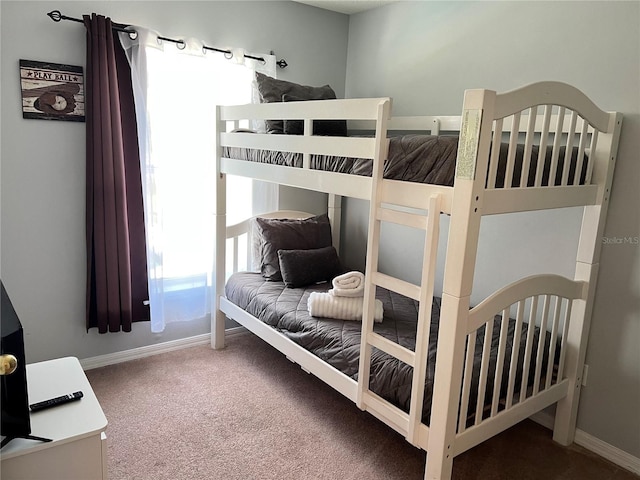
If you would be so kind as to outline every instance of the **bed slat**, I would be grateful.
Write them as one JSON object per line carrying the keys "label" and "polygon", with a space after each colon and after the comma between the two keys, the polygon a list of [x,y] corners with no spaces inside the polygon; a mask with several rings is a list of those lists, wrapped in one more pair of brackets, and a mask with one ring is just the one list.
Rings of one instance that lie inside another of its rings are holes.
{"label": "bed slat", "polygon": [[571,313],[572,306],[572,302],[568,302],[567,305],[563,320],[563,330],[561,338],[561,344],[560,357],[557,376],[559,380],[563,378],[564,372],[564,366],[566,358],[567,334],[569,326],[569,321]]}
{"label": "bed slat", "polygon": [[[506,401],[506,409],[508,409],[512,406],[515,387],[515,378],[517,371],[517,365],[520,343],[514,341],[509,369],[509,376]],[[522,330],[523,316],[525,305],[525,301],[519,301],[517,308],[516,321],[514,337],[516,339],[520,338]]]}
{"label": "bed slat", "polygon": [[554,185],[558,167],[558,161],[560,150],[560,145],[562,137],[561,133],[564,121],[565,108],[560,106],[557,118],[556,132],[555,130],[552,152],[551,163],[549,171],[549,176],[548,185]]}
{"label": "bed slat", "polygon": [[478,392],[475,417],[475,424],[477,425],[482,421],[485,402],[485,396],[487,381],[491,350],[492,336],[494,324],[494,320],[492,319],[485,325],[484,339],[480,372]]}
{"label": "bed slat", "polygon": [[500,150],[499,146],[501,142],[503,123],[503,119],[497,119],[494,124],[491,153],[488,176],[487,188],[492,189],[496,189],[497,174]]}
{"label": "bed slat", "polygon": [[534,142],[534,135],[537,116],[537,106],[533,106],[529,111],[528,120],[528,125],[525,139],[523,165],[520,180],[520,187],[524,187],[528,185],[528,179],[531,162],[532,151]]}
{"label": "bed slat", "polygon": [[[590,151],[590,155],[591,159],[596,150],[598,139],[598,130],[593,130],[591,140]],[[593,160],[588,162],[587,167],[587,173],[585,181],[585,184],[591,184],[593,171],[595,162]]]}
{"label": "bed slat", "polygon": [[576,165],[576,169],[574,173],[574,185],[578,185],[581,177],[581,173],[583,169],[585,150],[587,142],[588,132],[588,123],[583,120],[579,138],[578,153]]}
{"label": "bed slat", "polygon": [[[557,336],[559,325],[561,308],[562,304],[562,299],[559,297],[555,297],[554,313],[553,315],[551,335],[551,340],[548,353],[550,358],[554,358],[555,352],[557,345]],[[545,384],[545,388],[549,388],[552,383],[553,375],[553,362],[549,362],[547,368],[546,380]]]}
{"label": "bed slat", "polygon": [[545,339],[547,331],[549,309],[550,295],[545,295],[544,297],[542,313],[538,337],[538,347],[536,357],[536,365],[534,383],[532,391],[534,395],[538,393],[540,389],[540,384],[542,372],[542,365],[544,353]]}
{"label": "bed slat", "polygon": [[467,339],[466,358],[464,368],[464,375],[462,389],[461,403],[459,412],[458,427],[458,432],[463,432],[466,428],[466,423],[468,407],[471,385],[471,381],[473,369],[473,363],[475,352],[476,331],[474,331],[467,335]]}
{"label": "bed slat", "polygon": [[548,141],[550,120],[551,119],[552,105],[544,105],[543,124],[540,136],[540,142],[537,162],[536,169],[536,173],[534,186],[538,187],[542,185],[542,179],[544,171],[546,149]]}
{"label": "bed slat", "polygon": [[239,237],[234,237],[233,240],[233,271],[236,272],[238,271],[238,257],[237,252],[239,252]]}
{"label": "bed slat", "polygon": [[569,131],[568,131],[566,147],[563,164],[563,169],[561,183],[563,186],[568,184],[569,170],[570,170],[575,132],[577,120],[577,116],[576,112],[572,112],[571,115]]}
{"label": "bed slat", "polygon": [[[510,133],[505,173],[504,188],[509,188],[513,187],[513,176],[517,145],[519,133],[518,128],[514,128],[513,128]],[[513,121],[514,127],[517,127],[520,123],[520,112],[513,115]]]}
{"label": "bed slat", "polygon": [[531,363],[533,341],[535,334],[535,323],[537,312],[538,295],[532,298],[528,320],[527,336],[525,348],[522,380],[520,388],[520,395],[519,402],[523,402],[525,400],[527,393],[528,380]]}
{"label": "bed slat", "polygon": [[503,366],[506,353],[507,336],[509,321],[509,309],[502,310],[500,335],[499,342],[497,359],[496,370],[494,378],[494,387],[491,408],[491,416],[495,416],[498,411],[500,395],[502,384]]}

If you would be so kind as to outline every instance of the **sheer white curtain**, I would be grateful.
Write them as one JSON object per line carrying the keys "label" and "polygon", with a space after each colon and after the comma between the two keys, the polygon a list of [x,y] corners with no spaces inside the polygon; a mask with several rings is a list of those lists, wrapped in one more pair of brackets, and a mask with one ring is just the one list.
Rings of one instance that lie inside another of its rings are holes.
{"label": "sheer white curtain", "polygon": [[[138,34],[135,40],[121,33],[121,39],[131,65],[138,126],[147,244],[147,264],[149,279],[149,295],[152,332],[162,332],[168,323],[202,318],[211,314],[211,305],[215,305],[211,286],[215,267],[212,253],[214,233],[214,204],[215,148],[214,143],[215,105],[251,103],[255,99],[254,74],[256,70],[275,77],[275,56],[263,55],[265,63],[245,58],[242,50],[234,50],[231,58],[221,53],[206,51],[198,40],[187,39],[181,44],[159,40],[155,32],[136,27]],[[229,212],[232,217],[250,217],[256,199],[250,194],[253,190],[250,182],[228,187],[230,194],[241,191],[244,202],[229,200],[228,207],[237,210]],[[260,189],[265,200],[262,204],[274,202],[273,189]]]}

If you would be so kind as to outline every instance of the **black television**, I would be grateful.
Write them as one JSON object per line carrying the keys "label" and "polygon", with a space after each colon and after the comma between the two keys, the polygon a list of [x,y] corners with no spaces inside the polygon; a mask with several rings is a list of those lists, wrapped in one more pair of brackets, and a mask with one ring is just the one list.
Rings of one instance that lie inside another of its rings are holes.
{"label": "black television", "polygon": [[1,394],[0,403],[1,414],[0,433],[5,438],[2,442],[3,446],[11,438],[29,438],[31,431],[30,416],[27,387],[26,364],[23,330],[21,323],[1,280],[0,281],[1,292],[0,369],[0,390]]}

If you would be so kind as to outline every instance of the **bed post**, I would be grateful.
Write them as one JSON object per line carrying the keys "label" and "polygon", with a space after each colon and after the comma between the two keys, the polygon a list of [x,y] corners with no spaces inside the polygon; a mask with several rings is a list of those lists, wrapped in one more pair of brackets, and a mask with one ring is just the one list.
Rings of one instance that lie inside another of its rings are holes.
{"label": "bed post", "polygon": [[445,268],[432,404],[427,453],[425,480],[449,479],[452,474],[454,449],[467,330],[467,324],[476,258],[483,197],[492,131],[495,92],[487,90],[466,90],[465,95],[457,158]]}
{"label": "bed post", "polygon": [[588,292],[585,300],[575,300],[571,314],[567,338],[567,348],[564,374],[569,380],[569,390],[567,396],[559,401],[556,409],[553,439],[563,445],[571,444],[574,438],[586,351],[587,341],[589,333],[599,264],[599,260],[610,194],[622,120],[621,113],[611,113],[607,132],[602,132],[598,137],[592,183],[599,185],[597,204],[584,207],[576,264],[575,280],[588,282]]}
{"label": "bed post", "polygon": [[342,196],[334,194],[328,194],[328,215],[330,220],[332,235],[332,243],[337,252],[340,252],[341,219],[342,217]]}
{"label": "bed post", "polygon": [[215,349],[222,349],[225,345],[225,316],[220,309],[220,296],[224,295],[226,260],[225,248],[226,244],[226,176],[220,172],[220,164],[222,153],[220,142],[220,133],[226,130],[225,123],[221,121],[220,106],[216,106],[216,131],[214,136],[216,144],[216,174],[214,184],[215,194],[214,198],[216,203],[213,218],[215,231],[213,248],[214,270],[214,275],[212,283],[212,290],[213,296],[211,308],[211,347]]}

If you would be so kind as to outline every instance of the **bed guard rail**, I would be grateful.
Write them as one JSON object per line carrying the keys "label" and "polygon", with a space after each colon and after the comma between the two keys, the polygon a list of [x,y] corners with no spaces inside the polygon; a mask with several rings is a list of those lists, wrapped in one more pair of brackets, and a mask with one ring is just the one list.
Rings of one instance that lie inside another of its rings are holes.
{"label": "bed guard rail", "polygon": [[[382,115],[387,115],[390,110],[391,98],[371,98],[369,99],[351,99],[271,103],[228,106],[218,106],[220,138],[221,144],[227,147],[240,147],[302,153],[304,168],[309,168],[311,154],[342,156],[358,158],[374,158],[376,153],[376,138],[367,138],[332,136],[313,136],[313,121],[318,120],[349,120],[353,119],[375,121],[376,125],[380,123]],[[249,122],[266,120],[303,120],[304,135],[270,134],[266,135],[237,131]]]}
{"label": "bed guard rail", "polygon": [[[272,182],[358,198],[369,199],[371,190],[371,178],[351,175],[344,175],[314,170],[314,175],[306,175],[311,165],[311,155],[321,155],[373,159],[374,164],[384,161],[388,147],[386,135],[386,125],[391,107],[391,98],[369,98],[256,104],[217,107],[218,155],[220,162],[219,168],[221,172],[250,177]],[[279,165],[269,165],[267,169],[261,163],[239,161],[223,157],[223,147],[267,150],[302,154],[302,169]],[[376,133],[373,137],[326,136],[312,135],[314,120],[353,120],[369,120],[375,123]],[[275,120],[302,120],[304,127],[304,135],[268,134],[244,132],[254,121]]]}
{"label": "bed guard rail", "polygon": [[227,278],[231,273],[235,273],[242,270],[250,270],[256,266],[253,263],[253,238],[252,223],[256,217],[275,219],[302,219],[311,217],[314,214],[306,212],[291,210],[278,210],[278,211],[263,213],[246,219],[226,227],[227,252],[226,267],[226,274]]}

